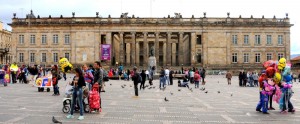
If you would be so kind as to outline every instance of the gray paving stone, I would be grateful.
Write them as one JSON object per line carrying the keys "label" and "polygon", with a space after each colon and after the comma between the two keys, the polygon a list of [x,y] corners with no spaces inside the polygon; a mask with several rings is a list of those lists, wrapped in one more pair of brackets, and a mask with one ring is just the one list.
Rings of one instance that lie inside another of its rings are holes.
{"label": "gray paving stone", "polygon": [[[59,81],[61,96],[52,96],[53,90],[50,92],[37,92],[37,88],[27,84],[11,84],[7,87],[0,86],[0,123],[15,123],[46,124],[51,123],[51,117],[54,116],[65,124],[83,123],[90,124],[166,124],[193,124],[206,123],[204,124],[245,123],[253,124],[260,123],[265,124],[300,123],[300,115],[298,111],[294,114],[290,114],[283,115],[279,113],[277,102],[272,105],[277,109],[274,111],[270,111],[271,115],[264,115],[255,111],[255,107],[258,101],[258,88],[240,87],[238,85],[237,77],[232,78],[232,86],[228,86],[224,76],[208,76],[206,88],[208,92],[207,94],[193,87],[193,92],[185,88],[180,88],[175,85],[171,86],[167,86],[166,90],[162,91],[158,89],[158,80],[154,80],[155,89],[146,89],[139,92],[139,98],[133,98],[134,92],[132,82],[124,81],[116,81],[112,80],[105,84],[106,93],[101,93],[103,112],[99,114],[93,113],[84,113],[85,120],[81,121],[77,120],[79,112],[74,113],[75,119],[66,119],[66,114],[61,111],[65,84],[69,81]],[[292,101],[296,109],[300,108],[299,103],[300,95],[294,94]],[[300,84],[294,84],[294,89],[295,93],[299,92],[300,88]],[[124,84],[128,85],[123,89],[119,86]],[[170,100],[167,102],[163,101],[166,96]],[[181,89],[180,93],[177,89]],[[220,95],[217,91],[221,91]],[[174,93],[172,96],[170,92]]]}

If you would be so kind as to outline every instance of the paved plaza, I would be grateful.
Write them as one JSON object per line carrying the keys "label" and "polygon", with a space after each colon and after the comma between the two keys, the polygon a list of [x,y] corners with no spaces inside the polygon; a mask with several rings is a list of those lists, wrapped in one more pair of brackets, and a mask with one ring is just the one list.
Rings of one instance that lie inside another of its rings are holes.
{"label": "paved plaza", "polygon": [[[84,113],[85,119],[81,121],[77,120],[79,113],[77,112],[74,119],[66,119],[66,114],[62,112],[64,92],[66,81],[59,81],[61,96],[52,96],[53,90],[50,92],[38,92],[36,88],[26,84],[11,84],[7,87],[0,86],[0,123],[17,123],[40,124],[48,124],[52,123],[52,115],[64,124],[89,123],[123,123],[146,124],[174,124],[197,123],[251,123],[274,124],[284,124],[282,123],[296,124],[300,124],[300,104],[299,106],[300,97],[299,92],[300,88],[300,84],[295,83],[293,88],[295,93],[291,100],[296,110],[296,114],[280,114],[276,103],[273,103],[276,110],[270,112],[269,116],[255,111],[255,108],[258,101],[258,88],[248,87],[239,87],[237,77],[233,78],[232,86],[228,86],[225,78],[225,76],[207,76],[207,82],[206,89],[208,93],[194,88],[194,85],[190,85],[194,89],[191,91],[186,88],[181,88],[177,87],[177,79],[174,86],[167,86],[165,91],[159,90],[158,80],[154,80],[155,89],[149,89],[147,88],[143,91],[139,91],[139,98],[134,98],[133,81],[120,81],[112,80],[107,83],[105,88],[106,92],[101,94],[102,102],[103,112],[99,114],[93,113]],[[68,81],[70,81],[72,75],[68,75]],[[122,84],[126,84],[126,88],[121,88]],[[167,102],[163,101],[166,96],[169,101]]]}

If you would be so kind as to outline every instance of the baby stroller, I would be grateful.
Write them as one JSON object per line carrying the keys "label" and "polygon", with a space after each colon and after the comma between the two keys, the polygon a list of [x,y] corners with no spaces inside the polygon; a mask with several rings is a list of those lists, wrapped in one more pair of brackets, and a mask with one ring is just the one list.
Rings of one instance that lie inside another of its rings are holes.
{"label": "baby stroller", "polygon": [[[67,85],[65,91],[65,96],[66,96],[63,100],[63,106],[62,111],[65,113],[69,113],[71,109],[70,110],[71,106],[72,100],[72,95],[74,88],[73,90],[73,86],[69,85]],[[88,100],[88,89],[87,87],[83,87],[83,101],[82,99],[84,109],[83,109],[85,113],[91,112],[90,111]],[[79,102],[76,98],[76,103],[74,109],[75,111],[79,111],[80,109],[78,101]]]}

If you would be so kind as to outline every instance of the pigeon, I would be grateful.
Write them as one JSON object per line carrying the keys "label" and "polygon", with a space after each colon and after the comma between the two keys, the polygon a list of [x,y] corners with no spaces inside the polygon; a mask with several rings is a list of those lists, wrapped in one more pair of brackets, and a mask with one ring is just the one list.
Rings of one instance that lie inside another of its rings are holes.
{"label": "pigeon", "polygon": [[132,87],[132,85],[129,86]]}
{"label": "pigeon", "polygon": [[127,86],[125,84],[122,86]]}
{"label": "pigeon", "polygon": [[205,91],[205,93],[208,93],[208,91]]}
{"label": "pigeon", "polygon": [[178,89],[178,91],[181,91],[181,89]]}
{"label": "pigeon", "polygon": [[231,98],[233,96],[232,92],[231,94]]}
{"label": "pigeon", "polygon": [[169,101],[165,96],[164,100],[167,102]]}
{"label": "pigeon", "polygon": [[120,86],[123,88],[124,88],[124,86]]}
{"label": "pigeon", "polygon": [[155,89],[155,86],[153,86],[153,89]]}
{"label": "pigeon", "polygon": [[174,95],[172,94],[174,93],[170,92],[171,95]]}
{"label": "pigeon", "polygon": [[52,122],[54,123],[58,123],[61,124],[63,123],[55,119],[54,115],[52,118]]}
{"label": "pigeon", "polygon": [[111,83],[110,85],[112,85]]}
{"label": "pigeon", "polygon": [[147,88],[150,89],[152,89],[152,87]]}
{"label": "pigeon", "polygon": [[220,93],[220,91],[217,92]]}
{"label": "pigeon", "polygon": [[192,92],[193,92],[192,88],[188,89]]}

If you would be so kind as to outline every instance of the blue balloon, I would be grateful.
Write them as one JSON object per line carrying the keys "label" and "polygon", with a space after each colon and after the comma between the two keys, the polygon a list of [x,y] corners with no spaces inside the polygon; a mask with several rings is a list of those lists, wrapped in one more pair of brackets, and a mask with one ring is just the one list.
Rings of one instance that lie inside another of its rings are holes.
{"label": "blue balloon", "polygon": [[284,78],[285,82],[289,82],[293,80],[292,79],[291,75],[288,75],[284,76]]}

